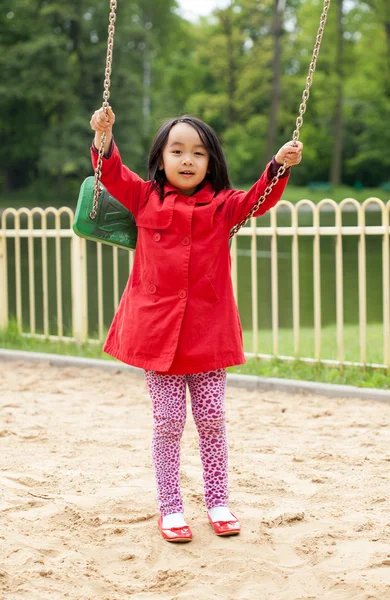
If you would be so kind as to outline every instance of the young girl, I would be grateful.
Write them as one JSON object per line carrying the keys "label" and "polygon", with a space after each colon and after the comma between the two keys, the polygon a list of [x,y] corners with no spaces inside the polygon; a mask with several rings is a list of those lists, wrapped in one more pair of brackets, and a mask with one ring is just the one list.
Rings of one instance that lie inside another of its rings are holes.
{"label": "young girl", "polygon": [[[128,364],[144,369],[153,409],[152,460],[155,474],[160,515],[158,526],[165,540],[178,542],[191,541],[192,533],[185,520],[180,489],[180,442],[186,419],[186,383],[190,389],[192,412],[198,432],[208,519],[217,535],[239,534],[241,524],[228,508],[228,450],[225,414],[226,367],[245,363],[241,324],[233,293],[230,271],[229,233],[233,226],[245,218],[285,160],[288,168],[301,162],[303,144],[286,143],[268,165],[257,183],[248,192],[232,190],[225,158],[218,137],[210,127],[197,118],[186,116],[169,120],[159,130],[152,145],[148,166],[148,182],[124,166],[112,135],[115,116],[110,107],[106,115],[102,108],[95,112],[90,123],[96,134],[91,150],[92,164],[96,168],[102,132],[106,132],[106,138],[101,180],[108,191],[134,214],[139,231],[133,268],[104,345],[105,352]],[[282,196],[290,174],[288,169],[254,216],[261,215],[275,205]]]}

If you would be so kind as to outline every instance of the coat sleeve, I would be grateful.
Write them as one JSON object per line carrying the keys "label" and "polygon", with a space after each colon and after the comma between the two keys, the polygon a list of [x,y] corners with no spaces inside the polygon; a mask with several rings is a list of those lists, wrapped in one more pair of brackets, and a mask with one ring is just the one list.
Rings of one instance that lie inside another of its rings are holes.
{"label": "coat sleeve", "polygon": [[[267,166],[260,178],[252,187],[249,191],[231,190],[224,202],[225,218],[228,222],[230,229],[244,219],[251,210],[272,180],[275,173],[275,167],[272,160]],[[281,198],[288,182],[290,175],[290,168],[285,173],[279,180],[258,210],[254,215],[255,217],[260,216],[276,205]]]}
{"label": "coat sleeve", "polygon": [[[109,154],[103,158],[101,181],[111,195],[127,208],[135,217],[137,216],[141,199],[145,193],[148,183],[122,163],[121,157],[118,148],[113,140]],[[93,143],[90,149],[93,168],[96,169],[98,158],[98,151]]]}

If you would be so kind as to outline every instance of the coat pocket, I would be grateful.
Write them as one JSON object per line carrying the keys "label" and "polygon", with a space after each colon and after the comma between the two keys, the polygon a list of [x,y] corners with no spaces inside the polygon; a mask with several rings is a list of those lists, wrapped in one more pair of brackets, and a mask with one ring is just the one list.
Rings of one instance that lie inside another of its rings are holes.
{"label": "coat pocket", "polygon": [[211,277],[206,273],[193,287],[191,296],[192,295],[195,301],[199,301],[204,302],[208,304],[214,305],[218,303],[220,299],[214,287]]}

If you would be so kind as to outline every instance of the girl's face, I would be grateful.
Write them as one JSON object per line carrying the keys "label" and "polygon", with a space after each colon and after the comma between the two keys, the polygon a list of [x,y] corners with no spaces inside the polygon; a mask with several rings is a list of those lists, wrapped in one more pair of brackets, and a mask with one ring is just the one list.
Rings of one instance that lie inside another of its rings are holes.
{"label": "girl's face", "polygon": [[170,132],[162,153],[162,159],[158,169],[165,170],[166,179],[169,183],[180,190],[181,194],[190,196],[195,192],[198,186],[204,179],[208,171],[208,165],[210,156],[208,151],[202,142],[196,129],[187,123],[180,122],[173,126]]}

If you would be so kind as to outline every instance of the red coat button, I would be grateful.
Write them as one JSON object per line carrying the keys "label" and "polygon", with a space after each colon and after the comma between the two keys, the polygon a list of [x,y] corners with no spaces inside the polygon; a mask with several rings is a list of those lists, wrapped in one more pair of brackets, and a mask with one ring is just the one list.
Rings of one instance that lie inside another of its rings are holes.
{"label": "red coat button", "polygon": [[182,244],[186,246],[188,246],[190,243],[190,238],[188,237],[186,237],[182,240]]}
{"label": "red coat button", "polygon": [[155,294],[157,289],[155,285],[150,285],[148,289],[149,293],[151,294]]}
{"label": "red coat button", "polygon": [[187,297],[187,293],[186,290],[182,289],[180,289],[178,293],[179,298],[183,299]]}
{"label": "red coat button", "polygon": [[190,206],[194,206],[195,204],[195,200],[192,198],[188,198],[187,203]]}
{"label": "red coat button", "polygon": [[153,235],[153,239],[155,242],[159,242],[161,239],[161,235],[160,233],[156,233]]}

